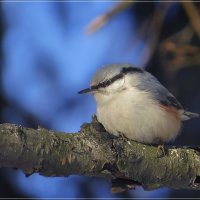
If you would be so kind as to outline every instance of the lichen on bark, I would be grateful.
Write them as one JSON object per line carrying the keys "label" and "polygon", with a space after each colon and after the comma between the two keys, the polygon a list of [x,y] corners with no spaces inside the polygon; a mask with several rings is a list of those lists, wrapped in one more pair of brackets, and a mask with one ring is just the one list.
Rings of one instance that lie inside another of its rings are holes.
{"label": "lichen on bark", "polygon": [[132,189],[134,184],[141,186],[147,190],[151,190],[162,187],[168,187],[176,189],[193,189],[200,190],[200,154],[199,148],[183,147],[175,147],[165,146],[165,154],[160,157],[158,148],[154,146],[142,144],[125,138],[120,138],[113,136],[106,132],[102,125],[94,117],[92,122],[87,124],[83,124],[79,133],[65,133],[57,132],[39,127],[36,129],[26,128],[18,125],[8,124],[0,124],[0,167],[18,168],[24,171],[25,175],[30,175],[36,172],[44,176],[52,177],[59,176],[79,175],[101,177],[111,180],[120,180],[121,187],[125,183]]}

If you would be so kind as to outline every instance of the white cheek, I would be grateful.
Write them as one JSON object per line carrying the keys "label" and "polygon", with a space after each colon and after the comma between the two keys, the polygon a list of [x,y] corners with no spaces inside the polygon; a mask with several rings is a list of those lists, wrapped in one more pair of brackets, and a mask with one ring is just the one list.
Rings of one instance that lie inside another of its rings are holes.
{"label": "white cheek", "polygon": [[123,78],[122,78],[118,80],[117,80],[110,85],[105,89],[109,92],[121,91],[119,90],[123,89],[124,83],[125,83],[125,79]]}

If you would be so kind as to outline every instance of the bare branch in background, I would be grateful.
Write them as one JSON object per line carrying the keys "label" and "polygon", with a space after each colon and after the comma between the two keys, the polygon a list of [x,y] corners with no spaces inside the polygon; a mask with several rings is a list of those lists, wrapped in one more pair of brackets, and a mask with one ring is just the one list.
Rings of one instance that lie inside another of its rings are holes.
{"label": "bare branch in background", "polygon": [[190,21],[191,25],[198,36],[200,39],[200,17],[199,12],[193,2],[187,1],[189,2],[181,1],[181,3]]}
{"label": "bare branch in background", "polygon": [[169,8],[173,3],[171,3],[161,2],[157,7],[153,14],[153,16],[151,20],[150,19],[150,24],[148,28],[148,32],[147,36],[148,37],[143,39],[146,40],[146,46],[142,52],[141,54],[143,59],[141,60],[143,61],[142,65],[145,66],[151,58],[153,55],[158,45],[160,37],[161,29],[162,31],[162,26],[164,22],[164,20]]}
{"label": "bare branch in background", "polygon": [[[144,61],[143,66],[150,60],[158,44],[162,26],[168,9],[173,3],[171,3],[161,2],[157,7],[154,12],[152,18],[147,18],[141,26],[141,28],[136,32],[136,36],[134,36],[135,40],[133,41],[139,40],[137,39],[141,38],[145,40],[147,44],[145,48],[142,53],[143,61]],[[113,16],[118,14],[120,12],[133,5],[133,2],[120,2],[110,11],[94,19],[89,25],[86,29],[88,33],[92,33],[98,30],[99,29],[109,21]],[[143,30],[148,30],[148,35],[146,31]],[[141,37],[144,36],[144,38]]]}
{"label": "bare branch in background", "polygon": [[196,66],[200,65],[200,58],[199,60],[200,54],[200,48],[191,44],[190,45],[193,35],[194,37],[194,32],[191,26],[187,25],[185,28],[166,39],[160,43],[160,47],[159,48],[161,59],[161,63],[164,69],[166,69],[165,72],[169,74],[173,74],[177,72],[178,70],[191,66]]}
{"label": "bare branch in background", "polygon": [[[163,41],[160,41],[160,36],[162,31],[162,27],[164,23],[165,17],[170,7],[176,4],[173,2],[161,2],[157,5],[152,13],[152,19],[147,15],[141,24],[138,30],[134,36],[133,46],[132,47],[136,46],[140,39],[147,43],[141,54],[142,60],[142,66],[146,66],[149,61],[150,61],[156,50],[158,46],[162,56],[162,59],[165,54],[165,59],[161,62],[167,69],[169,66],[169,71],[175,71],[180,69],[189,65],[200,65],[199,56],[199,48],[191,44],[190,43],[194,35],[194,31],[200,38],[200,17],[197,4],[193,2],[187,2],[179,1],[183,8],[190,21],[191,27],[188,25],[179,32],[177,32],[173,35]],[[131,7],[133,2],[120,2],[110,11],[97,18],[89,25],[87,29],[88,33],[94,32],[101,28],[104,25],[115,15],[129,7]],[[169,54],[172,55],[173,59],[168,57]]]}
{"label": "bare branch in background", "polygon": [[121,2],[117,4],[109,11],[100,16],[99,16],[92,21],[88,26],[86,29],[86,32],[89,33],[93,33],[95,32],[104,26],[112,17],[116,15],[120,12],[121,12],[132,5],[134,2],[135,1],[131,2],[121,1],[123,2]]}
{"label": "bare branch in background", "polygon": [[170,37],[161,42],[160,46],[161,60],[163,68],[168,70],[164,71],[169,74],[173,74],[180,70],[180,69],[185,68],[191,66],[199,66],[200,64],[200,50],[199,46],[195,46],[193,43],[192,45],[191,42],[195,32],[199,38],[200,36],[200,18],[197,7],[195,6],[193,2],[181,2],[182,5],[190,21],[190,25],[188,25],[180,31],[176,33]]}

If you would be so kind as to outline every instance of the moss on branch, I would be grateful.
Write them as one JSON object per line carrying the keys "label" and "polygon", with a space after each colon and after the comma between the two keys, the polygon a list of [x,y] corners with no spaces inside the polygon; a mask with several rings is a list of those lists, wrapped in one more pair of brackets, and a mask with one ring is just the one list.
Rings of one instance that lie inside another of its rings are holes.
{"label": "moss on branch", "polygon": [[27,128],[11,124],[0,124],[0,167],[18,168],[24,171],[25,175],[30,175],[36,172],[44,176],[52,177],[56,176],[81,175],[100,177],[119,180],[124,182],[129,181],[126,186],[131,188],[135,185],[140,185],[147,190],[151,190],[162,187],[168,187],[176,189],[193,189],[200,190],[200,150],[196,148],[183,147],[179,148],[175,147],[165,147],[166,154],[159,157],[158,148],[150,145],[146,145],[122,138],[118,138],[105,132],[104,128],[93,118],[92,124],[83,124],[79,133],[60,133],[42,128],[34,129]]}

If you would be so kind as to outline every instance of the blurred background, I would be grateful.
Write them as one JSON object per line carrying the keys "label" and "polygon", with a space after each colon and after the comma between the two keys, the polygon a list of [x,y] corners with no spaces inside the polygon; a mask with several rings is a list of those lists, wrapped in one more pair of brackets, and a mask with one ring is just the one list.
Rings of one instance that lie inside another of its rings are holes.
{"label": "blurred background", "polygon": [[[190,2],[147,2],[99,2],[95,1],[83,2],[36,2],[32,1],[22,2],[13,2],[5,1],[0,3],[0,37],[1,41],[0,56],[0,117],[1,123],[13,123],[35,128],[39,125],[46,128],[66,132],[74,132],[79,130],[82,123],[91,121],[91,117],[95,112],[95,103],[90,95],[78,95],[77,91],[87,87],[93,74],[103,65],[111,63],[132,63],[151,72],[177,97],[186,109],[200,113],[200,24],[200,3]],[[152,191],[145,191],[141,188],[119,194],[110,194],[110,181],[102,179],[74,176],[63,178],[46,178],[37,174],[27,177],[19,170],[6,169],[2,168],[0,172],[0,197],[49,198],[59,198],[63,197],[74,198],[101,198],[120,197],[151,198],[200,197],[200,192],[194,191],[163,189]],[[200,146],[200,119],[194,119],[184,123],[182,133],[176,141],[174,145]]]}

